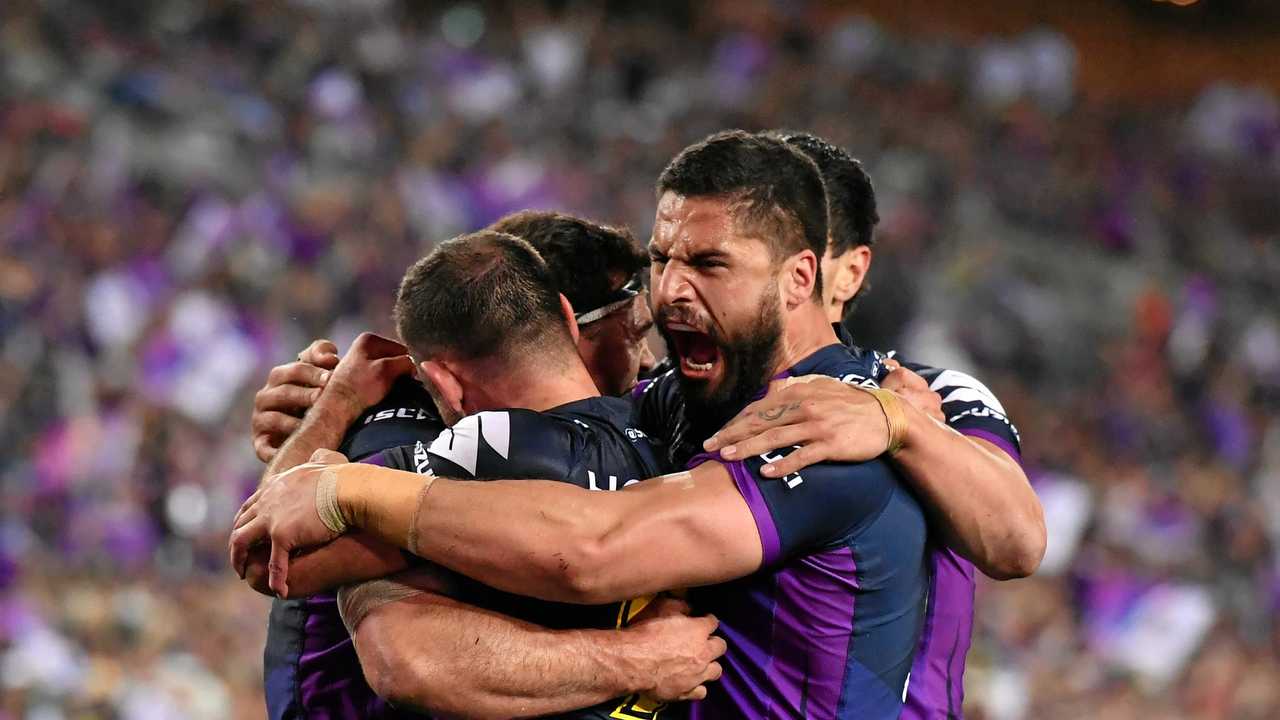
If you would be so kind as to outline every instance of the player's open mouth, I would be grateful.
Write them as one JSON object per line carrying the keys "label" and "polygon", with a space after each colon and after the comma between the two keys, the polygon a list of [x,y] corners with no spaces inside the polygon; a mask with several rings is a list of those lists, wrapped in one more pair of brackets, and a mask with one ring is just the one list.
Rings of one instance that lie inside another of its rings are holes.
{"label": "player's open mouth", "polygon": [[710,379],[722,357],[718,347],[709,335],[693,327],[678,323],[667,323],[666,328],[674,346],[672,350],[680,360],[680,368],[685,377],[693,379]]}

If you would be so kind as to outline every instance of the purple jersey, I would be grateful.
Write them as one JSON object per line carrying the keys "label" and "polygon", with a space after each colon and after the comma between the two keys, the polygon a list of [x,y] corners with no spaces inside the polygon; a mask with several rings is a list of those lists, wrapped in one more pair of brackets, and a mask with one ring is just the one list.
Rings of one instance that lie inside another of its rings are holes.
{"label": "purple jersey", "polygon": [[[691,590],[689,597],[696,611],[715,613],[728,646],[721,680],[708,686],[708,698],[689,707],[690,718],[897,718],[903,707],[903,698],[924,618],[930,577],[926,563],[928,525],[918,504],[886,461],[817,464],[783,479],[764,479],[758,474],[762,466],[791,449],[725,464],[753,515],[763,548],[763,567],[756,573],[732,582]],[[824,374],[852,383],[873,383],[880,364],[874,356],[831,344],[794,366],[787,374]],[[678,378],[667,374],[642,391],[640,402],[670,407],[678,402]],[[702,454],[690,460],[692,465],[717,459]]]}
{"label": "purple jersey", "polygon": [[[975,567],[947,547],[937,546],[929,552],[932,578],[929,604],[912,673],[902,718],[913,720],[961,719],[964,693],[963,680],[966,656],[970,646],[974,612]],[[922,376],[942,399],[942,409],[948,425],[960,433],[991,442],[1015,459],[1020,461],[1020,442],[1018,433],[998,400],[985,385],[965,373],[903,362],[903,366]]]}

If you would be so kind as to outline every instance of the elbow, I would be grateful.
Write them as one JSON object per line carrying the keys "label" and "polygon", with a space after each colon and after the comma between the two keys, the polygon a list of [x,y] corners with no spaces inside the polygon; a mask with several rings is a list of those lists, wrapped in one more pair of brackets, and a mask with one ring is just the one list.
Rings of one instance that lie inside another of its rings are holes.
{"label": "elbow", "polygon": [[552,569],[556,576],[561,596],[553,599],[576,604],[604,604],[617,598],[611,598],[609,574],[610,563],[606,546],[599,538],[587,536],[573,539],[563,551],[553,554],[554,565]]}
{"label": "elbow", "polygon": [[1033,510],[1012,530],[998,552],[994,553],[989,567],[983,569],[983,573],[996,580],[1009,580],[1029,577],[1038,569],[1045,553],[1047,541],[1047,533],[1042,509],[1037,501]]}

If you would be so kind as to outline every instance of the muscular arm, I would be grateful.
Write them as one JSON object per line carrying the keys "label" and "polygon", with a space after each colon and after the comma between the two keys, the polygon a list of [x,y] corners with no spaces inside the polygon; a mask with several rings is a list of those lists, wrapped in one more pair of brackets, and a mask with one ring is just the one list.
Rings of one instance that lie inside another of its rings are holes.
{"label": "muscular arm", "polygon": [[[340,596],[345,617],[351,617],[353,604],[377,604],[362,613],[351,633],[367,680],[376,693],[394,703],[441,716],[476,718],[531,717],[571,711],[637,692],[668,693],[668,698],[701,695],[693,690],[702,679],[713,679],[718,669],[705,676],[691,675],[680,688],[661,687],[659,676],[701,671],[722,645],[710,636],[715,620],[675,619],[684,624],[700,623],[689,637],[704,654],[687,669],[673,667],[673,658],[681,646],[669,633],[663,648],[656,650],[654,633],[610,630],[551,630],[456,601],[429,591],[405,592],[391,581],[377,581],[355,589],[345,588]],[[369,594],[395,592],[397,598],[379,605]]]}
{"label": "muscular arm", "polygon": [[[902,448],[890,458],[925,503],[944,542],[993,579],[1021,578],[1034,572],[1044,553],[1046,537],[1042,508],[1019,463],[1005,450],[987,439],[963,435],[933,418],[913,402],[902,402],[901,406],[907,416],[907,431]],[[706,444],[729,458],[746,457],[793,445],[803,446],[762,473],[777,478],[824,460],[859,461],[884,454],[887,440],[884,414],[871,395],[833,379],[823,377],[779,385],[764,398],[749,406]],[[929,385],[913,374],[914,379],[926,393]]]}
{"label": "muscular arm", "polygon": [[983,573],[996,580],[1026,577],[1034,572],[1043,556],[1046,540],[1043,510],[1020,465],[1002,449],[988,440],[966,436],[909,408],[909,429],[904,446],[893,458],[939,521],[937,527],[947,545],[971,561]]}
{"label": "muscular arm", "polygon": [[368,533],[497,588],[548,600],[592,604],[617,601],[670,588],[714,584],[750,574],[761,566],[765,554],[753,515],[724,465],[709,461],[694,470],[639,483],[619,492],[591,492],[562,482],[523,480],[481,482],[426,478],[412,473],[359,465],[334,466],[338,476],[338,503],[349,522]]}

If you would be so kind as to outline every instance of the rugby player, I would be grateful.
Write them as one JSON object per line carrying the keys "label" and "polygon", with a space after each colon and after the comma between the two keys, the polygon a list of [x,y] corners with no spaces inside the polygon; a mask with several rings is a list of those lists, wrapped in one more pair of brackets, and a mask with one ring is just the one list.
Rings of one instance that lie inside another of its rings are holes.
{"label": "rugby player", "polygon": [[[553,212],[526,211],[504,217],[490,227],[532,242],[547,261],[554,283],[577,309],[578,349],[596,386],[617,394],[635,384],[637,373],[651,369],[653,360],[645,337],[653,324],[646,297],[638,289],[637,275],[648,268],[648,256],[627,230]],[[270,718],[284,719],[345,706],[370,695],[353,644],[339,617],[334,593],[324,591],[342,583],[380,577],[406,566],[398,551],[358,537],[348,538],[299,559],[292,599],[273,599],[264,658],[264,684]],[[314,444],[294,444],[294,458],[276,457],[277,448],[302,424],[301,416],[313,404],[340,361],[332,342],[319,339],[297,356],[299,361],[272,368],[266,386],[256,394],[253,419],[254,447],[272,475],[306,460]],[[422,385],[407,374],[396,379],[390,392],[352,424],[338,450],[356,461],[376,452],[435,437],[446,427]],[[369,367],[350,379],[356,383],[411,370],[401,347],[391,366]],[[260,592],[268,593],[265,559],[249,564],[247,580]],[[314,414],[335,421],[343,415],[320,405]],[[357,358],[367,354],[363,335],[351,349]]]}
{"label": "rugby player", "polygon": [[[400,334],[411,342],[450,428],[434,440],[376,454],[368,461],[392,467],[473,477],[556,476],[588,488],[599,477],[643,478],[657,473],[657,458],[644,435],[627,427],[631,404],[617,398],[601,398],[575,347],[577,333],[570,304],[555,292],[546,264],[526,242],[491,230],[445,242],[407,272],[395,306]],[[402,658],[389,651],[398,645],[371,616],[355,642],[375,689],[401,703],[443,713],[473,717],[522,717],[574,710],[621,694],[628,697],[563,717],[599,718],[640,701],[639,692],[654,700],[697,698],[705,691],[697,686],[720,675],[713,658],[723,651],[723,640],[710,636],[715,619],[671,617],[670,605],[632,630],[612,633],[556,632],[505,617],[472,612],[433,593],[464,594],[468,599],[553,628],[622,626],[645,607],[634,602],[593,612],[525,602],[513,603],[487,589],[420,568],[410,577],[364,593],[413,607],[406,627],[432,637],[432,643],[412,645],[412,657]],[[272,462],[273,467],[339,441],[349,422],[382,397],[403,369],[405,347],[366,334],[335,369],[313,412]],[[335,685],[304,681],[298,711],[308,715],[367,716],[387,710],[380,700],[356,692],[339,676]],[[416,685],[411,692],[398,693],[396,677],[412,670]],[[423,667],[434,672],[435,681],[422,687]]]}
{"label": "rugby player", "polygon": [[[988,541],[967,551],[992,577],[1016,577],[1029,574],[1043,553],[1044,534],[1041,510],[1019,469],[995,468],[979,448],[976,461],[963,448],[949,455],[932,452],[934,476],[945,480],[980,473],[971,483],[945,482],[923,488],[938,527],[950,535],[951,524],[985,534]],[[812,136],[793,133],[781,136],[816,160],[827,184],[831,226],[830,241],[823,259],[824,303],[835,322],[845,311],[847,301],[858,293],[870,264],[871,231],[876,220],[871,183],[859,165],[844,152]],[[934,552],[935,590],[953,601],[931,604],[929,620],[917,660],[905,715],[915,717],[959,714],[964,657],[967,650],[972,616],[972,568],[951,551]],[[817,382],[770,394],[762,404],[781,397],[783,402],[741,414],[758,425],[735,424],[721,433],[757,433],[778,424],[791,424],[790,430],[807,450],[825,446],[824,453],[838,454],[867,423],[884,423],[877,408],[871,416],[850,413],[858,407],[835,392],[793,397],[788,393],[817,391],[822,386]],[[959,373],[909,365],[934,379],[936,388],[946,391],[948,416],[959,431],[980,436],[986,432],[996,445],[1010,448],[1016,458],[1017,436],[996,400],[980,383]],[[881,376],[881,383],[903,394],[923,413],[936,412],[937,397],[921,379],[904,367]],[[541,247],[555,269],[557,259],[566,258],[565,266],[591,253],[589,249],[562,242],[560,255]],[[636,357],[643,348],[642,333],[616,334],[634,343],[614,353],[621,358]],[[786,413],[786,406],[823,407],[824,412]],[[937,442],[926,433],[913,439],[912,449]],[[614,272],[611,279],[616,290],[623,290],[625,274]],[[256,435],[254,446],[261,449],[276,437]],[[792,462],[805,454],[798,452],[778,464],[791,464],[786,473],[799,466]],[[565,273],[565,282],[580,281],[581,276]],[[920,482],[908,466],[904,477]],[[990,501],[974,502],[984,490]],[[737,443],[745,450],[755,440]],[[273,390],[271,381],[258,397]],[[886,360],[884,366],[894,368],[894,360]],[[649,431],[663,432],[663,425]]]}
{"label": "rugby player", "polygon": [[[531,481],[470,483],[355,465],[314,466],[273,478],[244,505],[232,541],[234,556],[260,538],[272,540],[271,587],[286,589],[290,550],[327,542],[348,524],[502,589],[552,600],[597,602],[678,587],[741,581],[696,591],[693,602],[724,614],[723,630],[730,643],[724,680],[690,711],[697,717],[763,717],[774,712],[793,717],[897,717],[923,615],[927,581],[924,514],[885,461],[815,465],[780,482],[764,481],[759,472],[771,457],[732,461],[704,456],[678,477],[637,484],[620,493],[589,493],[564,483]],[[776,375],[813,374],[871,379],[878,370],[874,356],[844,348],[827,322],[822,302],[819,259],[827,244],[826,201],[817,169],[809,159],[775,139],[730,131],[685,149],[663,173],[652,251],[654,304],[678,366],[690,423],[697,428],[718,427]],[[901,401],[891,393],[869,389],[891,422],[876,429],[882,450],[895,450],[906,431]],[[329,498],[328,524],[318,522],[316,497]]]}
{"label": "rugby player", "polygon": [[[940,394],[946,424],[964,439],[922,421],[909,424],[915,434],[892,459],[934,515],[934,529],[943,541],[931,550],[932,577],[931,599],[903,714],[903,718],[957,718],[962,716],[963,674],[973,625],[974,565],[995,580],[1031,575],[1043,556],[1046,538],[1042,508],[1021,468],[1019,435],[996,397],[984,384],[964,373],[905,362],[901,366],[929,380],[930,389]],[[851,415],[864,395],[834,382],[816,382],[782,388],[751,406],[704,445],[707,450],[721,450],[728,457],[755,455],[800,442],[807,446],[777,463],[772,475],[779,478],[802,467],[806,453],[853,461],[860,456],[839,449],[855,449],[862,422]],[[874,227],[878,219],[872,182],[859,163],[844,150],[808,133],[780,132],[774,134],[811,157],[822,172],[828,196],[830,241],[823,259],[826,308],[838,332],[844,332],[840,321],[851,313],[871,265]]]}

